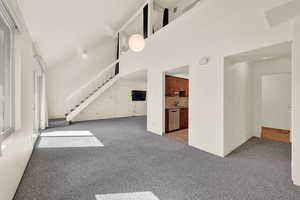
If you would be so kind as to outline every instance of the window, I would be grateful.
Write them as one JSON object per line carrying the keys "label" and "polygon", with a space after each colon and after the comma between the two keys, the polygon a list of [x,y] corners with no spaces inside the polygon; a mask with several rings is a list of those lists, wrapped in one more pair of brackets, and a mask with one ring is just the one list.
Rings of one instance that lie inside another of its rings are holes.
{"label": "window", "polygon": [[5,135],[8,133],[13,131],[13,102],[13,32],[14,32],[12,27],[8,16],[2,3],[0,3],[0,135]]}

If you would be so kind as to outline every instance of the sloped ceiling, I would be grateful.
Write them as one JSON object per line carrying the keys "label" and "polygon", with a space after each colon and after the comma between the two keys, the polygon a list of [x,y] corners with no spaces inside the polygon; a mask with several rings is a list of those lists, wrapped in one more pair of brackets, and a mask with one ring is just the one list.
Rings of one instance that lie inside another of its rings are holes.
{"label": "sloped ceiling", "polygon": [[129,18],[144,2],[143,0],[41,0],[19,0],[19,5],[24,16],[26,23],[34,41],[36,41],[38,45],[42,55],[49,67],[70,55],[74,55],[78,50],[78,48],[85,49],[97,44],[101,45],[104,40],[112,39],[113,34],[122,24],[126,22]]}
{"label": "sloped ceiling", "polygon": [[157,0],[154,2],[156,2],[160,5],[167,8],[174,7],[180,2],[183,1],[187,1],[185,0]]}

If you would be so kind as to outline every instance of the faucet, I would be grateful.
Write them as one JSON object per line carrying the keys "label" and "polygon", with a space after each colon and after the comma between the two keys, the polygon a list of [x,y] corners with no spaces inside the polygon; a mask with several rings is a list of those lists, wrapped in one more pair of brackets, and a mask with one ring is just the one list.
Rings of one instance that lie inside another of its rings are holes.
{"label": "faucet", "polygon": [[177,107],[179,106],[179,101],[174,101],[174,106]]}

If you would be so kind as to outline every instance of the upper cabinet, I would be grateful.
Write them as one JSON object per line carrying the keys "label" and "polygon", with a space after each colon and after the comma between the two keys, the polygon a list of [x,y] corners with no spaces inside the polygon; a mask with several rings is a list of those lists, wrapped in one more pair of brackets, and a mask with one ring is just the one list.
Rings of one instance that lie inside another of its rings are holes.
{"label": "upper cabinet", "polygon": [[183,97],[188,97],[189,95],[189,80],[187,79],[175,77],[167,75],[166,78],[166,87],[165,85],[166,91],[165,90],[166,96],[178,96],[176,95]]}

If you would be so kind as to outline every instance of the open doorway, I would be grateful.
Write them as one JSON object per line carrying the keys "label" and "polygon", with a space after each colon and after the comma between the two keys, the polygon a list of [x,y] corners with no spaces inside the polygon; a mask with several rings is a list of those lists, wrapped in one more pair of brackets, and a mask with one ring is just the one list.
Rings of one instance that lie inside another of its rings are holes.
{"label": "open doorway", "polygon": [[165,73],[165,132],[164,136],[174,139],[185,144],[188,144],[189,111],[189,70],[188,66],[182,67],[170,70]]}
{"label": "open doorway", "polygon": [[261,79],[262,87],[261,112],[262,110],[262,138],[288,143],[292,142],[290,139],[291,121],[292,89],[292,80],[291,73],[286,72],[286,73],[273,74],[267,75],[263,75]]}
{"label": "open doorway", "polygon": [[227,155],[244,143],[253,137],[262,138],[278,142],[290,143],[290,139],[292,94],[292,81],[291,77],[292,71],[292,42],[287,42],[231,56],[225,58],[224,73],[224,154]]}

